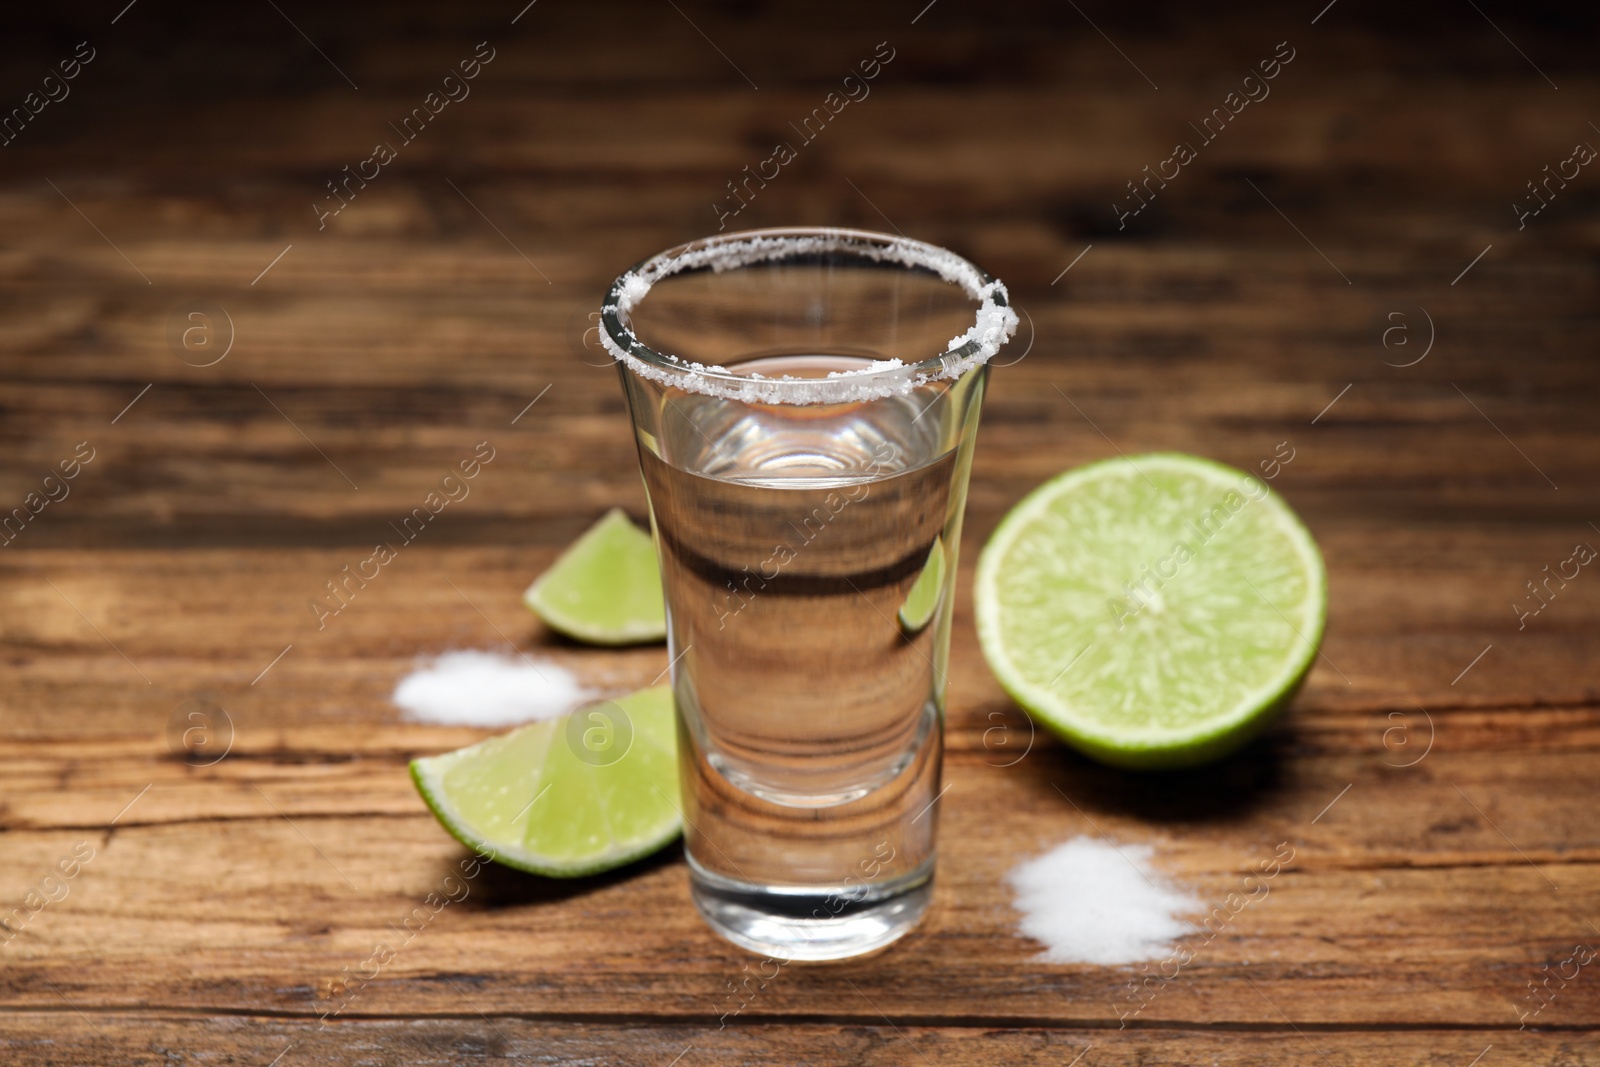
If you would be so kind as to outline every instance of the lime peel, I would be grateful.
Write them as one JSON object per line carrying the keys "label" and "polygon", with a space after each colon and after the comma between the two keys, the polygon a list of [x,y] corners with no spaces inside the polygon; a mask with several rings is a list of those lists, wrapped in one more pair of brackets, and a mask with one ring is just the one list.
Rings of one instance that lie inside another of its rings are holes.
{"label": "lime peel", "polygon": [[524,603],[550,627],[570,637],[593,644],[622,645],[665,640],[666,616],[658,561],[651,536],[634,525],[623,510],[615,507],[566,549],[545,573],[532,583],[524,595]]}
{"label": "lime peel", "polygon": [[[537,722],[455,751],[410,761],[411,777],[428,808],[451,835],[478,854],[513,868],[549,877],[574,878],[612,870],[652,854],[676,839],[681,832],[673,697],[669,685],[644,689],[610,702],[586,706],[561,719]],[[598,737],[616,745],[611,751],[591,743]]]}
{"label": "lime peel", "polygon": [[1221,464],[1180,453],[1159,453],[1104,461],[1068,471],[1034,490],[1003,519],[978,559],[975,603],[980,644],[1000,683],[1036,720],[1085,753],[1108,764],[1144,769],[1191,766],[1220,757],[1245,743],[1291,700],[1315,659],[1326,616],[1326,578],[1322,558],[1310,534],[1280,497],[1254,477]]}

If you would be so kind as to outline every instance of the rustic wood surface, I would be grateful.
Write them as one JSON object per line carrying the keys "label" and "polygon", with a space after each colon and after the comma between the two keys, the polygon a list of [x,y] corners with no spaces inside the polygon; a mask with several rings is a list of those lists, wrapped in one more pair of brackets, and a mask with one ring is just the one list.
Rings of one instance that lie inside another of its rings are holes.
{"label": "rustic wood surface", "polygon": [[[8,1064],[913,1063],[1573,1064],[1600,1061],[1600,964],[1530,993],[1582,945],[1600,946],[1600,578],[1584,569],[1519,626],[1516,605],[1581,542],[1599,545],[1600,172],[1586,166],[1520,227],[1512,205],[1600,131],[1594,12],[1501,4],[1200,6],[665,3],[206,7],[114,2],[19,8],[0,17],[0,107],[17,106],[86,39],[95,56],[0,152],[0,508],[19,506],[74,452],[93,460],[0,551],[0,918],[68,858],[93,855],[0,949],[0,1059]],[[644,507],[615,372],[583,339],[588,313],[616,271],[658,248],[715,230],[727,182],[757,162],[884,40],[895,58],[732,223],[891,227],[965,252],[1009,283],[1029,322],[992,380],[972,484],[954,648],[939,882],[927,923],[884,955],[834,966],[789,966],[734,1017],[730,989],[748,960],[693,916],[677,849],[620,873],[570,884],[487,870],[325,1024],[329,982],[367,958],[462,856],[411,789],[405,761],[482,737],[484,732],[402,724],[387,696],[417,655],[458,647],[533,649],[618,692],[649,682],[666,664],[662,649],[589,650],[552,637],[520,607],[521,588],[607,506]],[[1332,607],[1323,654],[1290,715],[1245,753],[1200,772],[1144,778],[1096,767],[1032,731],[986,670],[971,627],[970,561],[1007,507],[1051,473],[1120,451],[1187,449],[1253,470],[1286,440],[1295,453],[1273,482],[1314,529],[1329,562]],[[1155,845],[1158,867],[1216,903],[1282,841],[1296,851],[1284,873],[1124,1028],[1135,968],[1049,964],[1018,930],[1004,876],[1018,861],[1082,832]],[[306,604],[482,440],[497,451],[472,489],[321,631]],[[483,40],[495,54],[471,85],[321,231],[311,205]],[[1125,229],[1111,205],[1284,40],[1295,58]],[[206,767],[174,754],[168,722],[192,698],[226,709],[232,750]],[[216,306],[214,362],[172,339],[202,300]]]}

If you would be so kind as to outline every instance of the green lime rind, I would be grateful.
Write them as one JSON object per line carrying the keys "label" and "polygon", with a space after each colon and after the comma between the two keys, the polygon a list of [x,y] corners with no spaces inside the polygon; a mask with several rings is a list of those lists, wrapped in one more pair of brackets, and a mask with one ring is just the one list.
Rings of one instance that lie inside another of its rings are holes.
{"label": "green lime rind", "polygon": [[612,509],[561,554],[548,570],[530,585],[524,595],[524,603],[552,629],[586,643],[614,646],[662,641],[666,635],[666,618],[659,565],[651,536],[633,524],[622,509]]}
{"label": "green lime rind", "polygon": [[[451,835],[477,853],[512,868],[552,878],[579,878],[624,866],[662,849],[681,834],[673,700],[670,685],[643,689],[612,702],[580,708],[570,716],[531,724],[452,752],[410,761],[411,777],[428,808]],[[613,741],[631,733],[627,748],[610,763],[610,753],[585,750],[584,739],[591,728]],[[580,718],[576,728],[568,728],[572,717]]]}
{"label": "green lime rind", "polygon": [[941,537],[936,536],[924,565],[897,614],[900,625],[909,634],[916,634],[926,627],[933,617],[939,605],[945,584],[945,554]]}
{"label": "green lime rind", "polygon": [[1064,473],[1032,491],[1004,518],[979,556],[975,584],[977,629],[984,654],[1004,689],[1041,724],[1087,755],[1114,766],[1147,770],[1189,767],[1215,760],[1241,747],[1290,702],[1314,662],[1325,625],[1327,592],[1324,562],[1311,534],[1281,498],[1252,476],[1213,461],[1177,453],[1157,453],[1093,463]]}

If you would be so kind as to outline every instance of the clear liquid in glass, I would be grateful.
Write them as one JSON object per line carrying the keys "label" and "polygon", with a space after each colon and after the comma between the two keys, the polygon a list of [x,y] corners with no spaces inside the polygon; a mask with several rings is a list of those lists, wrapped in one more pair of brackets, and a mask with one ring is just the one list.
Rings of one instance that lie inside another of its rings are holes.
{"label": "clear liquid in glass", "polygon": [[[781,958],[822,959],[856,954],[898,938],[919,919],[931,893],[942,742],[940,726],[950,613],[967,466],[928,408],[942,400],[942,387],[897,398],[831,405],[754,405],[679,391],[666,392],[658,440],[639,449],[665,584],[679,721],[686,845],[696,903],[708,920],[741,945]],[[864,366],[867,361],[845,356],[786,356],[746,361],[732,368],[736,373],[814,377]],[[944,561],[936,611],[901,612],[938,542]]]}

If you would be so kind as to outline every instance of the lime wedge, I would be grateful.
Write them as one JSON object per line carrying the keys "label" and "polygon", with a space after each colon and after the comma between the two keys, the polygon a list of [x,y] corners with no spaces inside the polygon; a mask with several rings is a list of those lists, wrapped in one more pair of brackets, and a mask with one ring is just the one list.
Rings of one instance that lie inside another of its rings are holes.
{"label": "lime wedge", "polygon": [[612,509],[564,552],[524,593],[524,603],[552,628],[571,637],[593,644],[618,645],[665,640],[665,611],[658,562],[650,535],[636,527],[621,509]]}
{"label": "lime wedge", "polygon": [[1322,558],[1309,532],[1277,494],[1252,476],[1208,460],[1181,454],[1155,454],[1099,462],[1067,472],[1034,490],[1004,518],[980,556],[976,577],[976,619],[982,650],[1003,687],[1042,724],[1085,753],[1108,764],[1146,769],[1192,766],[1222,756],[1243,744],[1291,699],[1315,658],[1326,615],[1326,581]]}
{"label": "lime wedge", "polygon": [[898,619],[903,629],[909,634],[914,635],[926,627],[938,608],[943,590],[945,574],[945,555],[941,537],[936,536],[924,566],[898,612]]}
{"label": "lime wedge", "polygon": [[620,699],[586,706],[560,719],[537,722],[459,750],[410,762],[412,779],[431,811],[452,835],[474,851],[511,867],[550,877],[577,877],[611,870],[655,852],[679,836],[680,824],[673,697],[669,685],[641,690]]}

